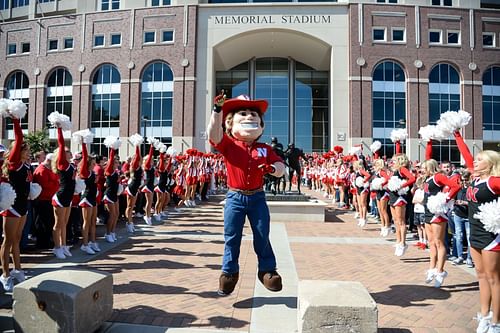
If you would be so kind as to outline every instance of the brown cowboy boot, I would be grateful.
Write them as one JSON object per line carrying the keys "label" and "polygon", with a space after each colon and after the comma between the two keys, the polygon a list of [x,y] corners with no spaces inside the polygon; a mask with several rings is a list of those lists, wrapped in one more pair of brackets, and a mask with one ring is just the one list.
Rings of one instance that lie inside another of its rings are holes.
{"label": "brown cowboy boot", "polygon": [[219,279],[219,289],[217,292],[219,295],[224,296],[231,294],[234,290],[239,278],[239,274],[238,272],[234,273],[228,273],[222,272]]}
{"label": "brown cowboy boot", "polygon": [[282,280],[280,275],[274,270],[275,271],[270,271],[266,272],[260,271],[258,273],[258,278],[261,283],[269,290],[275,292],[281,291],[282,289]]}

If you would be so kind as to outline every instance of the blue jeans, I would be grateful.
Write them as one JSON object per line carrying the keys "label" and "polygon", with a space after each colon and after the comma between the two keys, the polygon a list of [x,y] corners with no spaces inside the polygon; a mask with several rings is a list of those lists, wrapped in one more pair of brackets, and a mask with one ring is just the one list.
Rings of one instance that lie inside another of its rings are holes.
{"label": "blue jeans", "polygon": [[459,258],[463,256],[463,240],[464,232],[465,230],[468,247],[467,256],[467,260],[471,260],[470,249],[470,226],[468,218],[463,218],[453,214],[453,219],[455,227],[455,241],[457,249],[458,254]]}
{"label": "blue jeans", "polygon": [[226,201],[224,209],[224,235],[225,243],[222,267],[222,271],[226,273],[234,273],[239,272],[239,266],[238,262],[242,237],[242,232],[246,217],[248,217],[253,234],[253,242],[254,250],[258,258],[258,270],[266,272],[271,271],[276,269],[276,260],[269,240],[270,224],[270,215],[265,196],[265,192],[258,192],[252,195],[246,195],[233,191],[229,191],[226,196]]}

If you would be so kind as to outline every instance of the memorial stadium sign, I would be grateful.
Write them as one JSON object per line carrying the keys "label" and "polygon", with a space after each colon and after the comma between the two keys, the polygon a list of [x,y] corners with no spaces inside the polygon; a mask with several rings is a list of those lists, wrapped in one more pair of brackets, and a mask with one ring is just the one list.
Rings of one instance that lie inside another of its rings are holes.
{"label": "memorial stadium sign", "polygon": [[332,20],[330,15],[232,15],[228,16],[213,16],[215,25],[236,25],[259,24],[331,24]]}

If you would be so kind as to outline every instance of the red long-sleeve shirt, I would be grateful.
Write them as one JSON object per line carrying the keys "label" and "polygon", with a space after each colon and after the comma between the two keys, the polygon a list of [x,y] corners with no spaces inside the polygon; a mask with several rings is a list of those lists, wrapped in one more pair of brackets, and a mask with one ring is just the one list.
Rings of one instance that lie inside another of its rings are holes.
{"label": "red long-sleeve shirt", "polygon": [[105,176],[110,176],[113,174],[114,170],[115,151],[114,149],[110,148],[109,150],[109,154],[107,163],[105,167],[105,171],[104,172]]}
{"label": "red long-sleeve shirt", "polygon": [[21,155],[23,140],[23,135],[22,130],[20,124],[20,119],[12,118],[14,128],[14,132],[15,138],[13,146],[8,158],[9,162],[9,170],[12,171],[19,169],[22,163],[21,159]]}
{"label": "red long-sleeve shirt", "polygon": [[140,167],[141,157],[142,159],[139,146],[136,146],[135,153],[132,160],[130,164],[129,171],[132,172],[137,170]]}
{"label": "red long-sleeve shirt", "polygon": [[409,187],[415,183],[416,179],[414,175],[408,169],[404,167],[401,167],[399,170],[400,175],[406,178],[407,180],[401,187],[403,188],[408,186]]}
{"label": "red long-sleeve shirt", "polygon": [[57,169],[60,171],[64,171],[68,169],[69,165],[69,163],[66,157],[66,155],[64,139],[62,128],[57,128],[58,153],[57,160]]}
{"label": "red long-sleeve shirt", "polygon": [[82,143],[82,158],[79,164],[79,175],[81,179],[86,179],[90,176],[90,172],[88,166],[88,153],[87,148],[85,143]]}
{"label": "red long-sleeve shirt", "polygon": [[152,166],[152,162],[154,151],[154,146],[151,144],[150,146],[149,153],[146,159],[144,167],[145,170],[150,170]]}
{"label": "red long-sleeve shirt", "polygon": [[33,176],[33,182],[37,183],[41,186],[42,190],[37,200],[45,200],[50,201],[55,193],[56,193],[59,187],[59,176],[52,171],[51,167],[46,165],[42,163],[35,170]]}
{"label": "red long-sleeve shirt", "polygon": [[425,158],[427,160],[432,159],[432,140],[429,140],[426,145]]}

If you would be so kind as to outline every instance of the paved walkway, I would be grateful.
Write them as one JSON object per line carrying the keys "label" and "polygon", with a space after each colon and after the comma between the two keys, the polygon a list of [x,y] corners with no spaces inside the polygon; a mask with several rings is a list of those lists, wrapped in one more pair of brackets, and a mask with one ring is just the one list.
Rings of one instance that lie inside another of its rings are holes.
{"label": "paved walkway", "polygon": [[[138,232],[130,238],[123,229],[119,233],[119,241],[114,244],[102,244],[105,251],[95,256],[84,255],[80,250],[73,250],[74,256],[64,261],[54,259],[49,252],[23,255],[24,267],[30,276],[47,270],[68,266],[95,269],[112,273],[114,280],[114,312],[105,332],[210,332],[291,333],[297,330],[297,285],[300,280],[354,280],[363,283],[377,303],[379,312],[379,332],[470,332],[475,330],[475,323],[472,319],[478,308],[478,285],[473,270],[446,264],[449,275],[442,288],[436,289],[423,282],[428,263],[428,253],[411,246],[403,258],[393,256],[394,237],[390,236],[384,239],[377,235],[379,230],[375,223],[370,223],[362,230],[358,228],[351,212],[335,210],[330,204],[327,208],[325,223],[310,223],[294,220],[293,215],[287,223],[272,223],[271,239],[284,282],[284,290],[278,293],[268,292],[256,279],[256,259],[252,245],[252,235],[249,225],[245,226],[240,258],[240,280],[234,293],[227,297],[220,297],[216,293],[223,249],[222,207],[215,200],[193,209],[185,208],[178,212],[172,211],[168,219],[160,225],[148,226],[141,224]],[[11,313],[11,295],[0,295],[0,327],[9,327],[6,320]]]}

